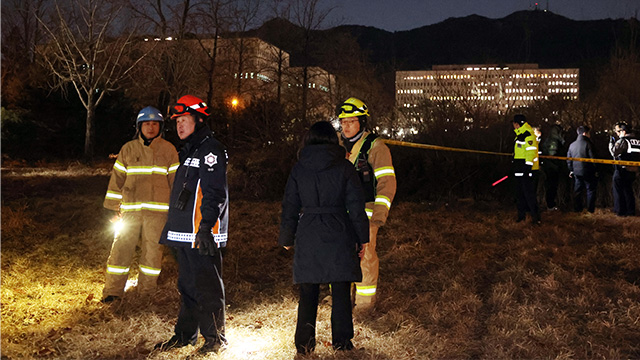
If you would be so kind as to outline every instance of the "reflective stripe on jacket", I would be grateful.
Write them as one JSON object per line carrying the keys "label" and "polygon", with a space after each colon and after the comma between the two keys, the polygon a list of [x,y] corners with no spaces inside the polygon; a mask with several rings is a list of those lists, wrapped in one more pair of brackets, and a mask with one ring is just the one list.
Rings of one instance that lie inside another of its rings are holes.
{"label": "reflective stripe on jacket", "polygon": [[[381,138],[376,138],[373,142],[369,151],[368,158],[368,162],[373,170],[376,181],[375,192],[375,201],[366,203],[366,212],[371,222],[380,226],[385,223],[397,188],[395,173],[389,148],[386,145]],[[365,131],[361,137],[354,145],[351,152],[347,154],[348,159],[355,165],[357,161],[359,153],[365,139],[370,132]]]}
{"label": "reflective stripe on jacket", "polygon": [[170,192],[179,163],[178,154],[174,146],[169,142],[160,137],[153,139],[149,146],[145,146],[142,138],[138,138],[128,142],[121,148],[113,168],[103,206],[111,210],[125,212],[168,212]]}
{"label": "reflective stripe on jacket", "polygon": [[[214,138],[208,127],[202,126],[194,132],[180,152],[180,165],[176,173],[176,180],[171,195],[168,218],[160,240],[161,244],[177,247],[194,247],[194,241],[199,228],[210,228],[218,247],[226,247],[228,232],[228,206],[227,165],[228,161],[226,148]],[[184,202],[182,209],[178,205],[182,193]]]}
{"label": "reflective stripe on jacket", "polygon": [[531,166],[531,170],[539,170],[538,143],[531,127],[526,121],[522,126],[514,130],[516,136],[514,146],[514,156],[515,174],[517,175],[524,172],[524,165]]}

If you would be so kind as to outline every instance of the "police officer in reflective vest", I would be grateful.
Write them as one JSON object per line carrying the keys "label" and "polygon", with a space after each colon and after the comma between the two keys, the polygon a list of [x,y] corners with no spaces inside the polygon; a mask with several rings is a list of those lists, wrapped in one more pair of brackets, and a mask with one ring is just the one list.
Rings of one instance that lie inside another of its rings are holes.
{"label": "police officer in reflective vest", "polygon": [[339,119],[341,128],[341,144],[347,149],[347,157],[355,166],[366,194],[366,213],[369,219],[370,227],[370,241],[361,260],[361,267],[363,275],[363,281],[355,284],[355,302],[354,315],[372,310],[375,303],[377,292],[379,265],[379,261],[376,251],[377,236],[378,230],[386,221],[396,190],[396,178],[391,155],[389,149],[380,138],[366,129],[369,111],[365,103],[359,99],[352,97],[336,107],[336,114]]}
{"label": "police officer in reflective vest", "polygon": [[[638,168],[624,165],[615,165],[613,180],[614,212],[620,216],[631,216],[635,215],[635,196],[633,192],[633,183],[635,179]],[[624,122],[620,122],[615,125],[615,133],[620,137],[617,141],[612,137],[610,141],[609,148],[611,154],[615,160],[636,161],[640,161],[640,140],[636,138],[632,135],[630,126]]]}
{"label": "police officer in reflective vest", "polygon": [[103,302],[107,303],[116,300],[123,295],[132,260],[135,254],[137,244],[140,242],[141,254],[139,261],[138,289],[142,292],[148,292],[155,289],[158,277],[161,271],[162,247],[158,242],[168,214],[170,191],[178,165],[178,155],[174,146],[161,137],[163,126],[163,117],[158,109],[150,106],[141,110],[137,116],[136,125],[137,130],[135,139],[126,143],[121,149],[114,165],[103,207],[116,212],[112,221],[121,225],[114,239],[110,255],[107,261],[106,281],[103,291]]}
{"label": "police officer in reflective vest", "polygon": [[513,164],[516,187],[517,207],[518,212],[516,222],[524,221],[527,212],[530,212],[532,224],[540,225],[540,216],[537,201],[536,190],[534,186],[533,171],[539,170],[538,147],[538,143],[531,127],[526,121],[526,117],[520,113],[514,116],[512,123],[516,136],[514,143],[514,157]]}
{"label": "police officer in reflective vest", "polygon": [[181,295],[181,305],[173,336],[168,340],[156,345],[155,349],[166,350],[195,344],[199,333],[204,337],[204,345],[197,351],[203,354],[216,353],[224,349],[227,343],[225,336],[225,294],[222,276],[222,249],[227,245],[228,225],[228,216],[227,155],[226,148],[218,141],[203,120],[208,116],[208,106],[200,99],[191,95],[184,95],[171,108],[172,119],[176,120],[177,135],[185,143],[179,154],[180,162],[171,194],[169,214],[160,242],[176,249],[179,267],[178,288]]}

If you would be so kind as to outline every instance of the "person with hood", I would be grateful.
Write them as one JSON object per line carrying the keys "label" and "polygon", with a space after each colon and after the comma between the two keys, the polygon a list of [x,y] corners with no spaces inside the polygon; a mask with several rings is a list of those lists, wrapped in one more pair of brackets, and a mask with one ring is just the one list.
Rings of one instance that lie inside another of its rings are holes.
{"label": "person with hood", "polygon": [[363,256],[369,240],[369,225],[365,210],[365,196],[356,171],[351,163],[345,159],[345,150],[339,145],[336,131],[329,122],[318,122],[313,125],[306,136],[298,161],[293,168],[288,179],[282,203],[281,223],[278,244],[288,249],[294,247],[293,280],[299,287],[300,295],[295,340],[295,345],[298,353],[305,354],[315,350],[315,330],[320,284],[331,284],[332,308],[331,323],[333,348],[337,350],[349,350],[353,348],[352,339],[354,335],[351,299],[351,283],[363,280],[358,258]]}
{"label": "person with hood", "polygon": [[[569,177],[574,179],[574,192],[573,190],[574,212],[581,212],[583,209],[583,194],[586,189],[587,209],[590,213],[594,213],[595,209],[597,184],[598,180],[596,176],[596,165],[593,163],[571,160],[567,160],[569,172]],[[595,159],[595,155],[594,146],[590,139],[590,127],[586,126],[579,126],[577,129],[578,138],[569,146],[567,157],[573,158]]]}
{"label": "person with hood", "polygon": [[178,165],[178,155],[175,147],[161,136],[163,127],[163,116],[158,109],[148,106],[139,112],[136,121],[136,134],[134,139],[126,143],[121,149],[115,162],[104,201],[104,207],[116,213],[112,217],[112,222],[120,227],[116,232],[109,257],[107,261],[105,285],[103,291],[102,302],[109,303],[123,296],[133,258],[136,252],[136,246],[140,243],[141,253],[138,263],[139,270],[137,287],[140,293],[148,293],[155,289],[161,269],[163,249],[158,242],[167,218],[170,191]]}
{"label": "person with hood", "polygon": [[181,296],[181,304],[173,335],[169,340],[156,344],[155,348],[162,351],[196,344],[199,332],[204,338],[204,344],[196,351],[201,354],[218,353],[226,348],[227,342],[225,335],[225,294],[222,276],[222,251],[226,247],[228,235],[228,211],[229,203],[227,179],[227,168],[228,160],[226,148],[216,139],[204,120],[209,115],[207,106],[201,99],[191,95],[184,95],[170,108],[171,116],[176,122],[176,133],[184,145],[179,153],[180,165],[176,174],[176,183],[171,192],[170,205],[167,223],[162,233],[160,242],[175,249],[179,267],[177,286]]}
{"label": "person with hood", "polygon": [[524,220],[528,211],[530,213],[532,223],[536,225],[540,225],[540,216],[537,202],[536,189],[534,188],[533,171],[538,170],[539,166],[538,157],[538,144],[532,128],[527,122],[525,116],[521,114],[516,114],[512,122],[516,136],[514,143],[514,157],[513,162],[516,187],[517,205],[518,212],[516,222],[520,222]]}
{"label": "person with hood", "polygon": [[[557,193],[560,177],[560,173],[565,169],[562,160],[554,159],[546,159],[540,164],[545,177],[544,183],[545,191],[545,197],[547,209],[554,211],[558,210],[557,203]],[[544,138],[540,145],[540,153],[544,156],[563,156],[563,149],[565,145],[562,128],[558,124],[554,124],[548,131],[549,135]]]}

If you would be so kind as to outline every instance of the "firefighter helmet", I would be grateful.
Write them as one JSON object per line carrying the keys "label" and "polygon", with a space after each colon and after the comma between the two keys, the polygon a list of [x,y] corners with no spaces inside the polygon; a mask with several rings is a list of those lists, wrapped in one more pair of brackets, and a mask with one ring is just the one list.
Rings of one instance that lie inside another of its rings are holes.
{"label": "firefighter helmet", "polygon": [[199,98],[192,95],[185,95],[178,99],[176,103],[171,106],[170,111],[171,117],[172,119],[188,113],[197,117],[203,118],[209,116],[208,108],[205,102]]}
{"label": "firefighter helmet", "polygon": [[147,106],[138,113],[136,121],[136,125],[139,126],[141,122],[152,121],[157,121],[163,123],[164,118],[161,112],[156,108],[151,106]]}
{"label": "firefighter helmet", "polygon": [[351,117],[358,117],[365,116],[370,117],[369,113],[368,108],[365,103],[361,100],[355,97],[351,97],[341,104],[337,106],[336,111],[336,115],[339,119]]}

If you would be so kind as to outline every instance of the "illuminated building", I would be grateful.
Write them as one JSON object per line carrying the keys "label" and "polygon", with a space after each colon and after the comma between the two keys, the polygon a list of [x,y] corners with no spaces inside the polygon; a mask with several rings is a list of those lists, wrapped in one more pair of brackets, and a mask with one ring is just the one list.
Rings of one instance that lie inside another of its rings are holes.
{"label": "illuminated building", "polygon": [[536,101],[543,101],[552,98],[570,101],[579,99],[579,69],[575,68],[557,69],[540,69],[537,64],[509,64],[504,66],[496,65],[434,65],[431,70],[405,71],[396,71],[396,91],[395,98],[396,106],[402,108],[414,108],[427,101],[438,103],[458,103],[467,107],[472,106],[481,106],[489,108],[502,114],[509,108],[525,107]]}

